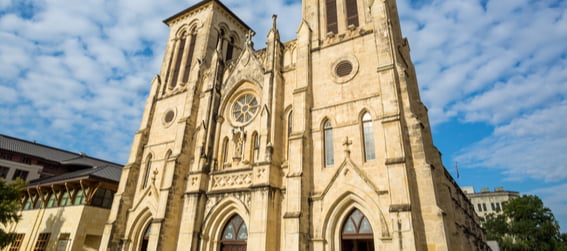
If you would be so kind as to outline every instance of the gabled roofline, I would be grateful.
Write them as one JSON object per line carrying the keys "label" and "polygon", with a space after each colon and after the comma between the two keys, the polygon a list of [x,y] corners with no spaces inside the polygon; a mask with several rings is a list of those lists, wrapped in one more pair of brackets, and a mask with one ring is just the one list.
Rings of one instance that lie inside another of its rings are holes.
{"label": "gabled roofline", "polygon": [[187,8],[168,18],[162,21],[166,24],[169,25],[169,21],[170,22],[186,13],[194,10],[202,6],[211,2],[213,2],[217,4],[234,17],[238,21],[249,30],[253,30],[226,6],[221,2],[218,0],[203,0],[199,2],[190,7]]}

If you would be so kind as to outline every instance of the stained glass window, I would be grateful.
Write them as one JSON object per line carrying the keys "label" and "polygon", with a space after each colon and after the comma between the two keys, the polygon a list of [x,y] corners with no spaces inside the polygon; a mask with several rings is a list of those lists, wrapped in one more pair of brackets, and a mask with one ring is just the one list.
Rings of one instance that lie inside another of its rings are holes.
{"label": "stained glass window", "polygon": [[334,164],[333,134],[332,129],[331,123],[327,120],[324,125],[324,151],[325,165],[326,167],[331,166]]}
{"label": "stained glass window", "polygon": [[343,226],[343,231],[342,229],[343,236],[357,235],[364,234],[372,234],[373,232],[370,224],[368,220],[364,214],[358,209],[354,209],[349,216]]}
{"label": "stained glass window", "polygon": [[363,137],[364,145],[365,161],[368,161],[373,160],[376,158],[375,153],[374,141],[373,124],[371,117],[367,112],[363,116],[362,123]]}
{"label": "stained glass window", "polygon": [[232,113],[234,118],[237,122],[244,123],[249,121],[256,113],[259,107],[258,102],[254,96],[250,94],[244,94],[237,99],[233,106]]}
{"label": "stained glass window", "polygon": [[243,241],[247,240],[248,235],[247,233],[247,229],[246,225],[243,220],[239,215],[234,215],[231,219],[227,224],[225,227],[224,232],[223,230],[222,240],[236,240]]}

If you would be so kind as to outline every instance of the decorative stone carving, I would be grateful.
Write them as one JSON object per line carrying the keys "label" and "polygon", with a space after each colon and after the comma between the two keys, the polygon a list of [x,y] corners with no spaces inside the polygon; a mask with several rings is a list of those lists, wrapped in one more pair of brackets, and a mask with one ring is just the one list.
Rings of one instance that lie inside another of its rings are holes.
{"label": "decorative stone carving", "polygon": [[230,174],[226,174],[214,175],[212,178],[212,184],[211,186],[213,190],[218,189],[241,188],[246,187],[252,184],[252,172],[245,172],[247,173]]}

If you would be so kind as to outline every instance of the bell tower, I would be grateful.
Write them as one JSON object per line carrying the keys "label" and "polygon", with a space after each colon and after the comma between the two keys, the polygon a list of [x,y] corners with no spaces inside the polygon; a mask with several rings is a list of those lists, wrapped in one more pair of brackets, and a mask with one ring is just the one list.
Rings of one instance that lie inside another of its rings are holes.
{"label": "bell tower", "polygon": [[252,39],[254,32],[218,0],[204,0],[163,21],[170,30],[161,70],[153,80],[139,130],[135,134],[129,160],[124,169],[103,236],[101,250],[352,250],[487,250],[474,210],[466,197],[443,166],[440,154],[433,144],[426,107],[421,101],[408,41],[402,35],[395,0],[302,0],[303,15],[295,40],[281,42],[275,14],[266,37],[266,48],[254,49]]}
{"label": "bell tower", "polygon": [[[191,185],[204,188],[208,186],[207,174],[211,170],[216,122],[218,114],[223,75],[227,66],[243,52],[245,37],[252,30],[221,3],[215,0],[205,0],[174,15],[163,22],[170,28],[169,36],[160,73],[153,80],[140,127],[135,135],[129,160],[124,168],[119,188],[115,197],[115,206],[111,211],[102,242],[103,250],[176,250],[179,236],[193,227],[199,227],[200,222],[193,220],[185,221],[194,225],[181,227],[180,223],[184,217],[184,207],[193,207],[190,213],[196,213],[205,206],[198,188],[194,194],[187,193],[187,187]],[[187,180],[189,172],[199,180]]]}

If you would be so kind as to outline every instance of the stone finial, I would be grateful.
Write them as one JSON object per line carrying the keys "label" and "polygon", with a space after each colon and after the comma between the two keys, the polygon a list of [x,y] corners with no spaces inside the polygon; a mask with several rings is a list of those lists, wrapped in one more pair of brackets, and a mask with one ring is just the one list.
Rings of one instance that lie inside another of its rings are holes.
{"label": "stone finial", "polygon": [[246,44],[251,47],[253,46],[253,42],[252,39],[255,34],[255,32],[251,30],[249,30],[246,34]]}
{"label": "stone finial", "polygon": [[155,184],[156,177],[158,173],[158,170],[156,169],[154,169],[152,179],[152,183]]}
{"label": "stone finial", "polygon": [[348,135],[343,142],[343,146],[345,147],[344,151],[345,151],[347,157],[350,157],[350,151],[349,146],[352,145],[352,140],[349,140]]}
{"label": "stone finial", "polygon": [[272,29],[275,30],[277,29],[276,26],[277,15],[274,14],[272,17]]}

